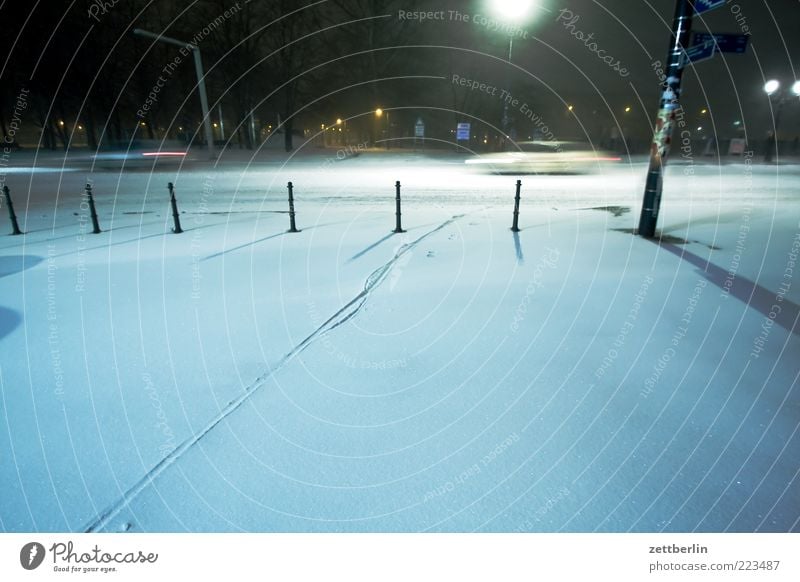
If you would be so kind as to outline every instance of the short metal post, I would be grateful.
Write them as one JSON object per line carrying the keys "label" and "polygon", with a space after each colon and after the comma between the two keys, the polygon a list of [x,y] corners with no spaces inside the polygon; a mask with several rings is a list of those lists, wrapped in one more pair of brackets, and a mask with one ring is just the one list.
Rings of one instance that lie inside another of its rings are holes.
{"label": "short metal post", "polygon": [[396,227],[393,232],[398,233],[402,233],[406,232],[402,229],[401,220],[401,185],[400,181],[396,181]]}
{"label": "short metal post", "polygon": [[93,197],[92,188],[91,184],[87,182],[85,192],[90,211],[93,227],[93,234],[98,234],[102,232],[100,228],[97,215]]}
{"label": "short metal post", "polygon": [[172,230],[173,233],[178,234],[182,233],[183,231],[181,227],[178,208],[176,199],[174,191],[174,186],[172,182],[168,182],[168,188],[170,195],[170,200],[174,222],[174,226]]}
{"label": "short metal post", "polygon": [[513,222],[511,230],[514,232],[518,232],[520,231],[518,223],[519,219],[520,200],[521,194],[521,187],[522,183],[521,180],[517,180],[513,217]]}
{"label": "short metal post", "polygon": [[23,234],[18,225],[17,218],[14,211],[9,189],[5,184],[3,187],[3,191],[8,209],[9,214],[12,225],[12,235],[19,235]]}
{"label": "short metal post", "polygon": [[293,233],[301,232],[296,228],[295,213],[293,193],[293,183],[288,181],[288,198],[289,208],[290,228],[288,232]]}

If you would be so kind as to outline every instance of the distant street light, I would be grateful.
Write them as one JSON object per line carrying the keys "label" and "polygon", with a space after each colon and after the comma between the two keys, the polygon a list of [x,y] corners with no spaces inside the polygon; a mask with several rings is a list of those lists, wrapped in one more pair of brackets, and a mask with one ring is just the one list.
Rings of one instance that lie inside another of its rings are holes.
{"label": "distant street light", "polygon": [[[385,111],[380,107],[375,110],[376,117],[380,120],[385,112],[387,121],[387,138],[385,142],[385,150],[390,148],[391,130],[390,119],[389,111]],[[379,127],[380,129],[380,122]]]}
{"label": "distant street light", "polygon": [[770,96],[776,92],[780,87],[779,81],[773,79],[766,82],[764,86],[764,91]]}
{"label": "distant street light", "polygon": [[791,87],[791,91],[780,90],[781,84],[778,80],[772,79],[764,84],[763,89],[772,103],[773,95],[777,105],[774,118],[774,123],[772,135],[768,135],[765,154],[764,161],[768,163],[772,161],[773,149],[777,152],[779,141],[779,133],[778,135],[781,114],[783,107],[790,99],[800,97],[800,81],[795,81]]}
{"label": "distant street light", "polygon": [[347,145],[347,125],[346,121],[341,118],[337,118],[336,125],[339,126],[339,131],[341,134],[338,141],[341,144]]}
{"label": "distant street light", "polygon": [[143,30],[138,28],[133,30],[134,34],[181,47],[192,51],[198,83],[198,90],[200,97],[205,137],[209,153],[214,157],[214,152],[215,148],[210,116],[202,62],[199,47],[190,43],[181,41],[173,38]]}

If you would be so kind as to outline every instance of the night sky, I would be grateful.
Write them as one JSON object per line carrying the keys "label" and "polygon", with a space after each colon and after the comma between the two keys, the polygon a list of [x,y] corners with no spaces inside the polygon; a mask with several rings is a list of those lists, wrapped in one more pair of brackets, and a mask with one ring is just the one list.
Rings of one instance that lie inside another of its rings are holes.
{"label": "night sky", "polygon": [[[182,2],[168,0],[112,2],[88,1],[4,2],[0,6],[5,32],[1,79],[3,132],[9,122],[17,94],[24,88],[33,92],[34,105],[18,138],[20,145],[62,147],[71,135],[72,145],[109,146],[127,141],[138,130],[138,137],[197,139],[200,116],[192,58],[184,59],[167,80],[145,117],[137,116],[166,66],[178,53],[176,47],[133,36],[136,26],[185,40],[199,39],[212,106],[222,103],[226,125],[239,129],[238,145],[252,147],[244,130],[251,109],[259,127],[287,123],[296,134],[344,116],[356,133],[368,135],[370,114],[377,106],[393,112],[394,135],[408,135],[418,117],[426,119],[430,133],[445,138],[459,120],[470,119],[477,134],[497,134],[504,108],[499,96],[505,90],[519,101],[510,111],[518,140],[529,138],[535,128],[526,112],[533,111],[559,137],[601,141],[617,130],[639,147],[646,147],[657,106],[659,86],[656,62],[666,59],[675,1],[631,2],[542,0],[514,29],[498,30],[489,1],[322,0],[317,2],[201,0]],[[739,136],[760,141],[772,126],[773,111],[762,87],[767,78],[778,78],[786,88],[800,75],[792,65],[800,55],[796,24],[800,10],[794,0],[738,0],[694,18],[693,30],[751,35],[746,55],[719,55],[686,70],[682,103],[694,131],[712,132],[724,139]],[[794,98],[783,108],[781,126],[783,140],[797,137],[800,106]],[[473,90],[453,83],[454,77],[478,82]],[[506,61],[509,33],[515,37],[511,65]],[[413,12],[430,13],[423,22]]]}

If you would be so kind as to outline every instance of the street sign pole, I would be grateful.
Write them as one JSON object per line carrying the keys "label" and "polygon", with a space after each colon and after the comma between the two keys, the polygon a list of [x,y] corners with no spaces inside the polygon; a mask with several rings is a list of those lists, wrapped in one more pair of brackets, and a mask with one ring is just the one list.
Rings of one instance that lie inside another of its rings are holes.
{"label": "street sign pole", "polygon": [[683,69],[684,53],[689,44],[694,6],[687,0],[677,0],[674,20],[660,104],[650,151],[650,159],[638,232],[643,237],[652,238],[655,234],[661,200],[663,181],[663,173],[669,153],[676,112],[679,107],[679,102]]}

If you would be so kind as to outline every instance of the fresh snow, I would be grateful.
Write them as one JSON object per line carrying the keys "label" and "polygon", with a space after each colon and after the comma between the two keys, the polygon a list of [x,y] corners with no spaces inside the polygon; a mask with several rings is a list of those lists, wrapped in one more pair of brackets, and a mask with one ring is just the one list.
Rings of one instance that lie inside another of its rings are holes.
{"label": "fresh snow", "polygon": [[[0,238],[0,527],[6,531],[797,531],[800,527],[800,417],[797,256],[800,245],[800,166],[747,164],[673,164],[666,175],[659,244],[635,236],[646,168],[639,162],[585,176],[523,176],[521,233],[509,231],[516,177],[469,173],[457,156],[372,152],[340,162],[319,154],[257,161],[190,162],[128,171],[93,169],[72,159],[58,164],[20,159],[7,179],[25,236]],[[87,176],[91,179],[103,233],[93,236],[81,195]],[[166,184],[174,181],[184,234],[173,235]],[[300,234],[287,234],[287,181],[293,181]],[[404,234],[394,234],[394,181],[402,181]]]}

